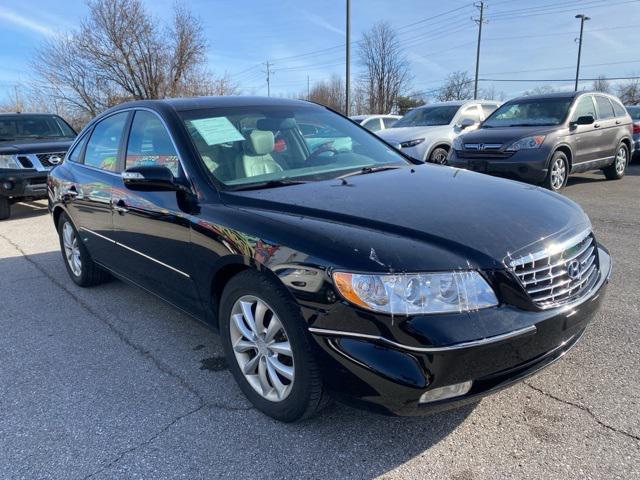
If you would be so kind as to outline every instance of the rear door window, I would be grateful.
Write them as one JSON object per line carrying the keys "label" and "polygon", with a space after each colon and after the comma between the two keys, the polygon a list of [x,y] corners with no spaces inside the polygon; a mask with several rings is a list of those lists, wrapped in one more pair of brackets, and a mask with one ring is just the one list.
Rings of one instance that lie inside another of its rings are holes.
{"label": "rear door window", "polygon": [[162,122],[155,114],[148,111],[138,110],[135,114],[132,124],[127,147],[125,168],[129,168],[137,166],[154,165],[165,166],[177,177],[179,174],[179,163],[178,156],[169,134]]}
{"label": "rear door window", "polygon": [[66,160],[78,163],[82,162],[81,161],[81,157],[84,147],[86,144],[89,137],[88,135],[85,135],[76,145],[71,152],[67,155]]}
{"label": "rear door window", "polygon": [[95,126],[87,145],[84,161],[84,164],[93,167],[108,171],[115,172],[119,170],[118,160],[119,152],[119,147],[122,139],[123,131],[128,119],[129,112],[122,112],[108,117],[101,121]]}
{"label": "rear door window", "polygon": [[627,112],[625,108],[618,102],[614,100],[610,100],[613,105],[616,118],[617,117],[622,117],[626,116]]}
{"label": "rear door window", "polygon": [[478,106],[474,105],[464,109],[460,114],[459,118],[461,120],[465,118],[469,118],[473,120],[473,121],[477,123],[481,121],[480,110],[479,112]]}
{"label": "rear door window", "polygon": [[594,119],[597,118],[596,112],[592,97],[591,95],[585,95],[579,99],[575,110],[571,120],[573,122],[577,121],[579,117],[586,116],[592,116]]}
{"label": "rear door window", "polygon": [[396,123],[398,119],[397,118],[387,117],[383,119],[384,126],[385,128],[389,128]]}
{"label": "rear door window", "polygon": [[362,126],[369,130],[373,132],[379,131],[381,128],[380,120],[379,118],[376,118],[368,120],[362,124]]}
{"label": "rear door window", "polygon": [[603,120],[613,118],[615,117],[615,113],[612,105],[608,98],[599,95],[595,97],[598,113],[598,118]]}

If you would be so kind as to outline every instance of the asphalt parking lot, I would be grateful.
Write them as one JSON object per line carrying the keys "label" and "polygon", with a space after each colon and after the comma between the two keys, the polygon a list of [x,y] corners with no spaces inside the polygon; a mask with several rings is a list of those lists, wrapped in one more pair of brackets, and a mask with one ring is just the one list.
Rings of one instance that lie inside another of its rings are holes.
{"label": "asphalt parking lot", "polygon": [[634,164],[622,181],[608,182],[598,173],[572,177],[564,193],[581,204],[590,215],[597,237],[614,255],[614,272],[604,306],[578,345],[562,360],[536,376],[468,408],[417,418],[391,418],[355,410],[334,403],[320,416],[300,424],[283,425],[253,410],[225,369],[218,335],[144,292],[117,281],[92,289],[80,289],[68,278],[45,202],[15,206],[13,218],[0,224],[0,478],[48,479],[85,478],[447,478],[459,480],[507,478],[640,478],[640,247],[640,164]]}

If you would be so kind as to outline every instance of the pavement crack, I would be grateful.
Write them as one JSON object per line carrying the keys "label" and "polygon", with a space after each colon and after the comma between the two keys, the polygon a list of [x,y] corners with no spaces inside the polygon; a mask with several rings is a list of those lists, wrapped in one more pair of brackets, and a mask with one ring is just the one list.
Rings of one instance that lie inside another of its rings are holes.
{"label": "pavement crack", "polygon": [[11,239],[4,235],[0,234],[0,238],[4,239],[8,243],[20,253],[30,263],[39,271],[44,275],[55,285],[61,289],[68,295],[83,309],[104,324],[124,343],[131,348],[142,357],[151,361],[158,370],[176,380],[176,382],[197,398],[201,405],[205,405],[205,400],[197,390],[183,378],[158,359],[146,349],[132,340],[119,328],[100,312],[73,292],[69,287],[61,282],[52,275]]}
{"label": "pavement crack", "polygon": [[558,402],[571,406],[587,413],[598,424],[602,427],[613,432],[627,437],[636,441],[640,441],[640,436],[628,432],[609,425],[598,418],[592,410],[583,405],[563,399],[545,391],[543,389],[534,386],[526,381],[522,382],[522,383],[537,392]]}
{"label": "pavement crack", "polygon": [[198,412],[207,406],[205,403],[200,403],[197,407],[177,417],[155,433],[145,440],[133,446],[118,453],[116,457],[106,465],[84,477],[83,480],[87,480],[111,468],[127,455],[136,451],[150,444],[170,429],[170,428],[183,419]]}

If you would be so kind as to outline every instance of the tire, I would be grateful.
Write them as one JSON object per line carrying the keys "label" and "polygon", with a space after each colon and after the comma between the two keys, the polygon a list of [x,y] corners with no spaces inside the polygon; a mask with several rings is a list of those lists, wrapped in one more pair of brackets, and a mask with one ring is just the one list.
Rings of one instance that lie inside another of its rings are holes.
{"label": "tire", "polygon": [[89,287],[105,283],[111,279],[111,275],[93,262],[90,255],[79,236],[75,227],[67,215],[62,212],[58,222],[58,229],[60,245],[64,263],[68,273],[72,280],[78,285],[82,287]]}
{"label": "tire", "polygon": [[0,220],[4,220],[9,218],[11,213],[11,205],[8,198],[3,196],[0,196]]}
{"label": "tire", "polygon": [[443,147],[436,147],[431,153],[429,157],[429,162],[444,165],[448,162],[447,161],[448,151]]}
{"label": "tire", "polygon": [[543,183],[544,187],[552,191],[557,192],[561,190],[566,185],[569,174],[569,163],[566,154],[560,151],[556,151],[553,155],[550,162],[548,174]]}
{"label": "tire", "polygon": [[629,162],[629,150],[626,144],[622,143],[618,146],[615,154],[614,161],[612,164],[602,170],[605,176],[609,180],[617,180],[622,178],[625,174],[627,166]]}
{"label": "tire", "polygon": [[[323,408],[327,400],[319,369],[314,359],[311,341],[298,306],[284,287],[255,270],[245,270],[232,278],[227,284],[221,297],[219,322],[222,343],[230,370],[244,394],[256,408],[267,415],[284,422],[295,422],[312,416]],[[272,340],[268,338],[272,327],[278,332]],[[244,312],[248,309],[251,316],[249,323]],[[270,346],[278,345],[278,351],[271,350]],[[286,371],[291,380],[279,373]],[[256,314],[260,307],[263,314]],[[279,352],[291,353],[290,357]],[[280,321],[274,324],[274,317]],[[254,334],[256,330],[260,339]]]}

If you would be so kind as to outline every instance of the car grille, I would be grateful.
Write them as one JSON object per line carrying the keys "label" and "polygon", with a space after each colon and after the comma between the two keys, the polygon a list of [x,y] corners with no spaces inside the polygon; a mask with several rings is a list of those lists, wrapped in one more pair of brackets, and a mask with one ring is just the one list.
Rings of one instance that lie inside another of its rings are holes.
{"label": "car grille", "polygon": [[569,243],[558,253],[550,253],[546,250],[512,261],[510,265],[514,272],[534,303],[539,306],[545,308],[559,305],[580,297],[585,292],[591,289],[596,282],[598,277],[597,245],[592,234],[580,235],[577,240]]}
{"label": "car grille", "polygon": [[[58,165],[64,157],[66,152],[54,152],[52,153],[41,153],[36,155],[41,164],[45,167],[49,168]],[[50,157],[59,157],[61,160],[56,163],[50,161]]]}

